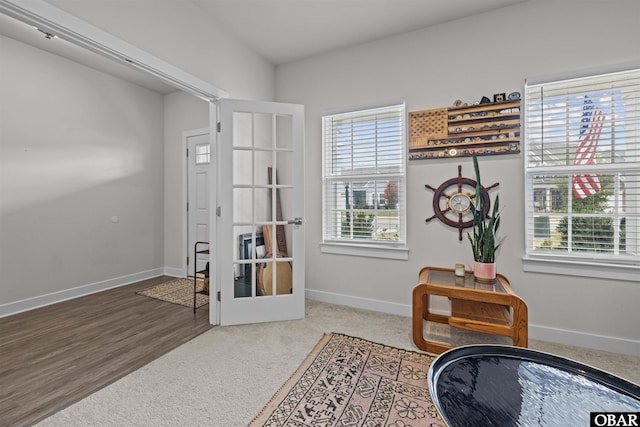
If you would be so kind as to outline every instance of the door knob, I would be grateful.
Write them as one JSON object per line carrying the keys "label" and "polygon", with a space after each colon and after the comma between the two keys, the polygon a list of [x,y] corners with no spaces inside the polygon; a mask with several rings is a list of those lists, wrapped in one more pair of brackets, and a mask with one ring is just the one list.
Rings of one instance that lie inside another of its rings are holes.
{"label": "door knob", "polygon": [[289,224],[302,225],[303,221],[301,217],[298,217],[292,220],[288,220],[287,223]]}

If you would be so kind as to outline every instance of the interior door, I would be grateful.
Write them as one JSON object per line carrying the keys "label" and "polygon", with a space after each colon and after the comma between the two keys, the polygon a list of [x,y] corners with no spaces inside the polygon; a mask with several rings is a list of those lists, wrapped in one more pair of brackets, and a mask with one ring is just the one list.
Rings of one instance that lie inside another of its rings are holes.
{"label": "interior door", "polygon": [[[187,150],[187,208],[188,212],[187,221],[188,225],[187,254],[187,275],[193,275],[195,271],[202,271],[206,268],[206,264],[209,260],[209,255],[201,253],[194,255],[194,247],[196,242],[209,242],[210,198],[210,187],[209,172],[211,160],[211,146],[209,138],[209,128],[199,131],[195,131],[186,136]],[[197,247],[199,251],[208,247],[204,246]]]}
{"label": "interior door", "polygon": [[218,104],[218,119],[217,148],[219,155],[217,205],[216,278],[220,297],[219,324],[224,325],[254,323],[303,318],[305,294],[304,273],[304,178],[303,170],[304,156],[303,105],[223,99]]}

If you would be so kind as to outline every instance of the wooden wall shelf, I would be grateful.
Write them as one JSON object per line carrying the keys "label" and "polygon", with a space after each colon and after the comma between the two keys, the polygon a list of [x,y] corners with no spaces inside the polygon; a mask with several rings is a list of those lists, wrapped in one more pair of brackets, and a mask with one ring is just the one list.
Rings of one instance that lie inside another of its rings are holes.
{"label": "wooden wall shelf", "polygon": [[455,157],[468,157],[475,153],[479,156],[520,153],[520,101],[505,101],[500,102],[413,112],[409,113],[410,134],[409,139],[409,160]]}

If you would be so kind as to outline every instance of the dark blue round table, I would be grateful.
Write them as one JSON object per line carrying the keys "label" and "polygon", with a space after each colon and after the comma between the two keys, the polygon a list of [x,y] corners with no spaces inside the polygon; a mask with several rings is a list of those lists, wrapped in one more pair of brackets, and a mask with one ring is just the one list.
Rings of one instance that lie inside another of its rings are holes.
{"label": "dark blue round table", "polygon": [[453,349],[440,355],[431,365],[428,376],[429,386],[435,406],[450,427],[563,426],[590,426],[591,413],[612,412],[638,413],[640,409],[640,386],[613,375],[578,362],[541,352],[517,347],[494,345],[473,345]]}

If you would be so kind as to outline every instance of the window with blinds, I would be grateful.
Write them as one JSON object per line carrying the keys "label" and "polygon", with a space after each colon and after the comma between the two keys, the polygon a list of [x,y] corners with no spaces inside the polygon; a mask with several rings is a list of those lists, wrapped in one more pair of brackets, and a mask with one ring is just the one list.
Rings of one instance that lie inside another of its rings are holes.
{"label": "window with blinds", "polygon": [[526,239],[528,256],[570,260],[574,259],[595,263],[640,266],[640,70],[632,70],[566,80],[525,85],[524,109],[525,120]]}
{"label": "window with blinds", "polygon": [[380,108],[324,116],[322,120],[323,132],[323,239],[325,243],[368,244],[387,246],[404,246],[406,241],[405,222],[405,172],[406,168],[405,137],[405,108],[402,104]]}

